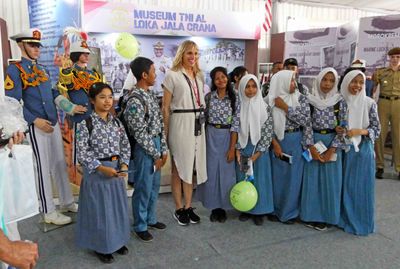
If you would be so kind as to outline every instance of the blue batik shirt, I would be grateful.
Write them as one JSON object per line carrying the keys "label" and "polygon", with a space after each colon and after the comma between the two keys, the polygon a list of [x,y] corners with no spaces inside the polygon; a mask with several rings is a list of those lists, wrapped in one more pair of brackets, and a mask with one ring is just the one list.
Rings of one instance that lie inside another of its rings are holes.
{"label": "blue batik shirt", "polygon": [[[311,125],[306,128],[305,134],[307,138],[307,142],[312,142],[306,146],[315,145],[313,144],[319,141],[314,141],[313,134],[313,130],[318,130],[335,129],[336,126],[341,126],[347,129],[348,115],[347,110],[347,106],[346,102],[343,98],[339,103],[339,108],[338,119],[335,115],[334,106],[328,107],[320,111],[317,107],[314,107],[311,117]],[[336,135],[329,147],[339,148],[343,149],[345,148],[345,144],[343,135]]]}
{"label": "blue batik shirt", "polygon": [[369,113],[369,126],[367,127],[368,133],[368,138],[374,143],[376,139],[378,139],[379,136],[381,131],[381,126],[378,114],[377,104],[374,102],[371,107]]}
{"label": "blue batik shirt", "polygon": [[291,107],[288,108],[288,112],[286,116],[287,120],[286,121],[285,130],[292,130],[298,128],[303,128],[303,132],[302,143],[303,147],[306,147],[309,143],[313,142],[309,140],[305,134],[306,128],[311,125],[310,109],[309,102],[306,96],[302,94],[301,93],[298,100],[300,105],[301,106]]}
{"label": "blue batik shirt", "polygon": [[[128,102],[124,111],[123,115],[128,127],[129,134],[133,136],[138,144],[145,150],[145,152],[155,160],[159,159],[163,155],[167,154],[168,149],[167,146],[162,114],[158,102],[157,98],[151,91],[137,88],[132,91],[134,91],[141,96],[145,104],[142,104],[141,100],[135,97],[131,97]],[[153,140],[156,136],[160,136],[161,140],[161,151],[157,150]]]}
{"label": "blue batik shirt", "polygon": [[107,122],[94,112],[90,115],[93,128],[90,135],[88,129],[87,122],[83,121],[77,124],[76,140],[78,144],[77,149],[77,156],[78,160],[81,164],[89,169],[89,173],[93,173],[97,167],[101,165],[100,159],[107,158],[118,155],[120,164],[129,164],[130,156],[130,144],[124,128],[121,122],[110,114],[107,115]]}
{"label": "blue batik shirt", "polygon": [[230,131],[238,133],[239,131],[240,104],[239,99],[237,94],[235,94],[236,99],[235,106],[235,112],[232,112],[231,101],[227,93],[221,100],[218,96],[217,90],[209,93],[205,96],[206,106],[206,115],[208,123],[213,124],[231,125]]}

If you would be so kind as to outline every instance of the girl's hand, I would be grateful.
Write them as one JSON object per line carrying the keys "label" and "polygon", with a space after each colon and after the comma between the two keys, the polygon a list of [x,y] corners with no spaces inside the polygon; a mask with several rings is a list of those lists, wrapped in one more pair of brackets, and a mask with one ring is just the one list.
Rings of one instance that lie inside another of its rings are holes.
{"label": "girl's hand", "polygon": [[348,130],[346,134],[349,137],[351,137],[359,135],[368,135],[368,130],[364,129],[350,129],[352,130]]}
{"label": "girl's hand", "polygon": [[226,154],[226,158],[228,163],[232,162],[235,158],[235,148],[231,148],[231,150],[230,148]]}
{"label": "girl's hand", "polygon": [[239,165],[240,165],[241,155],[240,154],[240,150],[236,149],[236,159]]}
{"label": "girl's hand", "polygon": [[340,135],[342,135],[346,133],[346,128],[345,128],[341,126],[336,126],[335,129],[336,133]]}
{"label": "girl's hand", "polygon": [[288,110],[288,105],[284,102],[282,98],[278,97],[276,98],[275,99],[275,106],[285,111],[286,113]]}
{"label": "girl's hand", "polygon": [[321,156],[324,161],[325,162],[329,162],[332,157],[332,156],[336,151],[336,149],[334,148],[330,148],[321,155],[323,156]]}
{"label": "girl's hand", "polygon": [[261,156],[261,152],[257,151],[255,154],[250,157],[250,159],[251,159],[253,163]]}
{"label": "girl's hand", "polygon": [[318,152],[316,148],[314,146],[310,146],[312,147],[309,147],[310,152],[313,160],[319,161],[323,163],[324,162],[325,162],[324,160]]}
{"label": "girl's hand", "polygon": [[281,146],[280,147],[279,143],[274,143],[273,146],[273,150],[276,157],[280,158],[282,156],[283,152]]}
{"label": "girl's hand", "polygon": [[101,165],[96,169],[99,171],[105,175],[105,176],[110,177],[115,177],[122,176],[124,175],[118,174],[117,170],[114,169],[114,168]]}
{"label": "girl's hand", "polygon": [[162,168],[164,166],[167,160],[168,155],[167,154],[163,154],[161,160],[162,158]]}

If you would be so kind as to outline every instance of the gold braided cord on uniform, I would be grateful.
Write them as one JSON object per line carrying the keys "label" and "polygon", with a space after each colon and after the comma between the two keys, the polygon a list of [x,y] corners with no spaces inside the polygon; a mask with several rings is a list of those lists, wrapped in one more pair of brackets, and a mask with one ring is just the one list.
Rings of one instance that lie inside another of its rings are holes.
{"label": "gold braided cord on uniform", "polygon": [[83,89],[87,92],[91,86],[95,83],[97,82],[101,82],[102,80],[101,76],[96,72],[92,74],[89,73],[84,71],[77,71],[72,78],[73,88],[73,90],[78,90]]}
{"label": "gold braided cord on uniform", "polygon": [[59,70],[59,83],[66,85],[68,85],[72,83],[73,72],[72,74],[72,72],[64,73],[64,71],[61,67]]}
{"label": "gold braided cord on uniform", "polygon": [[[26,72],[19,63],[16,63],[17,68],[21,71],[20,75],[23,85],[23,90],[27,89],[30,86],[34,87],[38,86],[43,82],[45,82],[49,80],[48,76],[44,70],[39,70],[36,65],[33,65],[32,69],[32,73],[26,73]],[[30,82],[29,79],[34,79]]]}

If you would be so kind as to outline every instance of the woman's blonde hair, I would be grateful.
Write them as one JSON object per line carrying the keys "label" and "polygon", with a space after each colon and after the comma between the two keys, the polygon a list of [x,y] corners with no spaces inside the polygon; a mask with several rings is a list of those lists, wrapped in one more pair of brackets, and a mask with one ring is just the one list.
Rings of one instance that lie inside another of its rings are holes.
{"label": "woman's blonde hair", "polygon": [[[194,47],[199,53],[199,49],[196,43],[190,40],[187,40],[182,43],[179,46],[172,65],[171,70],[176,71],[177,71],[183,67],[183,56],[185,52],[193,48]],[[198,54],[195,65],[194,64],[193,70],[195,74],[201,73],[201,70],[199,66],[199,59],[200,55]]]}

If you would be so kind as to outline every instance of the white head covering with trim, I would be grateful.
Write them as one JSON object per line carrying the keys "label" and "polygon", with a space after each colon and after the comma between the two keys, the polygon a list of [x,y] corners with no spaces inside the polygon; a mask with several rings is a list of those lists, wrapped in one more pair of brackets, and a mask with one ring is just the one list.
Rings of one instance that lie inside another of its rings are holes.
{"label": "white head covering with trim", "polygon": [[[327,107],[331,107],[333,106],[342,99],[342,97],[337,88],[338,84],[338,74],[334,68],[329,67],[323,69],[318,75],[314,83],[313,93],[308,95],[309,103],[320,110],[326,109]],[[322,80],[326,74],[330,73],[330,72],[334,74],[335,82],[332,89],[327,93],[322,92],[320,85]]]}
{"label": "white head covering with trim", "polygon": [[39,43],[41,46],[41,41],[42,35],[41,31],[37,28],[30,28],[10,37],[10,39],[15,41],[18,42],[22,42]]}
{"label": "white head covering with trim", "polygon": [[274,125],[274,132],[280,142],[284,137],[285,128],[286,124],[286,115],[285,111],[275,106],[275,99],[278,97],[282,98],[283,100],[288,106],[293,107],[300,106],[299,100],[300,92],[296,89],[294,93],[290,94],[290,85],[295,73],[290,70],[281,70],[272,77],[270,85],[270,89],[269,94],[267,100],[269,104],[272,108],[272,112]]}
{"label": "white head covering with trim", "polygon": [[[365,83],[365,76],[363,72],[359,70],[353,70],[346,74],[341,85],[341,93],[343,97],[347,103],[348,107],[348,126],[349,130],[354,129],[364,129],[368,128],[369,124],[369,112],[374,101],[370,98],[366,96]],[[352,80],[359,75],[363,76],[364,84],[361,91],[354,95],[349,92],[349,86]],[[358,146],[361,141],[361,136],[360,135],[350,138],[353,144],[356,152],[360,151],[359,150]]]}
{"label": "white head covering with trim", "polygon": [[[248,142],[249,133],[250,133],[250,137],[252,145],[257,145],[257,144],[261,137],[261,128],[262,126],[268,118],[267,108],[265,103],[262,98],[261,92],[258,80],[256,76],[252,74],[247,74],[241,78],[239,85],[240,111],[240,130],[238,136],[238,141],[241,147],[241,148],[245,148]],[[247,97],[245,93],[246,86],[250,80],[254,80],[256,84],[257,88],[257,92],[255,96],[251,98]]]}
{"label": "white head covering with trim", "polygon": [[77,41],[71,44],[70,49],[70,53],[78,52],[85,53],[91,53],[91,51],[90,51],[86,41],[84,40],[79,40],[81,41]]}

